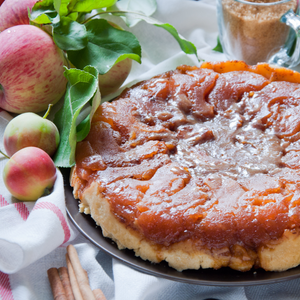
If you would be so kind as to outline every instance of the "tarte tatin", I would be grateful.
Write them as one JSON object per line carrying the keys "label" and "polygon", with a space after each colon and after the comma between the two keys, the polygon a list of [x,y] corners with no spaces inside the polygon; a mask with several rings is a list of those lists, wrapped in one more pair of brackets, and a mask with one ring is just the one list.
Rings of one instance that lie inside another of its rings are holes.
{"label": "tarte tatin", "polygon": [[80,199],[79,209],[93,218],[102,229],[103,235],[113,239],[120,249],[125,248],[133,249],[137,256],[155,263],[165,260],[172,267],[179,271],[189,269],[229,267],[236,270],[246,271],[256,267],[271,271],[282,271],[300,265],[300,74],[294,71],[265,64],[249,66],[239,60],[228,62],[203,63],[200,68],[184,65],[126,89],[115,101],[101,104],[93,118],[90,133],[86,139],[78,144],[76,151],[76,164],[71,173],[71,181],[75,198]]}

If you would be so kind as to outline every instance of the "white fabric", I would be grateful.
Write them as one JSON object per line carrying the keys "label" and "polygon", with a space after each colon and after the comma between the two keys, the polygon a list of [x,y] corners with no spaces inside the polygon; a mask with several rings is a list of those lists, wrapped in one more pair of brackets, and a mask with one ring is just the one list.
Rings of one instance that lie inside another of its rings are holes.
{"label": "white fabric", "polygon": [[[187,284],[168,280],[144,274],[130,268],[100,250],[79,233],[69,220],[65,212],[63,181],[59,172],[53,193],[34,202],[18,202],[11,198],[0,177],[0,255],[0,299],[5,300],[47,300],[53,299],[47,276],[47,270],[52,267],[66,266],[65,257],[66,247],[70,242],[76,247],[83,267],[87,270],[92,288],[101,288],[108,300],[145,300],[162,299],[166,300],[197,299],[243,300],[270,299],[300,299],[300,280],[297,279],[276,284],[248,287],[218,287]],[[195,44],[202,59],[210,61],[225,59],[224,55],[212,51],[218,34],[216,13],[214,0],[193,1],[189,0],[158,0],[158,9],[154,16],[158,21],[170,23],[175,26],[180,34]],[[134,63],[132,71],[126,83],[130,84],[136,80],[141,80],[174,68],[179,64],[201,65],[192,55],[187,56],[181,52],[179,46],[169,34],[162,29],[142,22],[131,30],[140,40],[143,50],[143,60],[141,65]],[[0,112],[0,128],[2,133],[8,118],[6,112]],[[2,171],[6,158],[0,158],[0,165]]]}

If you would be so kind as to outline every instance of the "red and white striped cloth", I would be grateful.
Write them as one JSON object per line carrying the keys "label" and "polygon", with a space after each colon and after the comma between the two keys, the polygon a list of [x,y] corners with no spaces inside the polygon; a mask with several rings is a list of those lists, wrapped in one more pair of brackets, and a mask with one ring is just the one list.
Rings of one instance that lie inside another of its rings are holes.
{"label": "red and white striped cloth", "polygon": [[[15,273],[37,261],[62,245],[73,240],[77,234],[71,227],[67,218],[65,206],[64,186],[62,174],[57,169],[57,178],[52,193],[33,202],[22,202],[15,199],[6,188],[3,181],[1,171],[0,178],[0,278],[0,299],[14,299],[12,292],[9,274]],[[0,144],[2,149],[3,132],[6,125],[12,117],[6,111],[0,110]],[[2,171],[7,161],[6,157],[0,157],[0,170]]]}
{"label": "red and white striped cloth", "polygon": [[[57,178],[52,193],[33,202],[21,202],[12,197],[3,182],[2,176],[0,175],[0,251],[0,271],[7,273],[14,273],[49,253],[56,248],[65,243],[71,240],[75,237],[72,231],[66,214],[63,178],[59,170],[57,170]],[[0,128],[4,128],[11,117],[6,111],[0,111]],[[2,170],[8,159],[3,156],[0,160],[0,170]],[[1,144],[3,139],[1,136]],[[0,133],[3,134],[3,129]]]}

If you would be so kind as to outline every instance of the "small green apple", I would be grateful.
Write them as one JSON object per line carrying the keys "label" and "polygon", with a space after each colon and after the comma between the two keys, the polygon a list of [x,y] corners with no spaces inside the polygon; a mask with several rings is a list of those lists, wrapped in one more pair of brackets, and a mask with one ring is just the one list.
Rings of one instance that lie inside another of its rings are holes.
{"label": "small green apple", "polygon": [[59,144],[60,140],[60,135],[58,130],[56,126],[53,122],[34,113],[28,112],[19,115],[12,119],[5,128],[3,140],[5,150],[7,155],[11,156],[15,153],[21,149],[26,147],[33,146],[37,147],[45,151],[48,155],[53,156]]}

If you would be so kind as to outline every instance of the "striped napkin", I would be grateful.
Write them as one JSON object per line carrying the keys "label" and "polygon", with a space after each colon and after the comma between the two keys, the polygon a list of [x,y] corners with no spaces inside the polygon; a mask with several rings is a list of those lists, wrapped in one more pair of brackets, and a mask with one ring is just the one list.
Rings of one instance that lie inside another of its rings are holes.
{"label": "striped napkin", "polygon": [[[63,179],[62,174],[57,169],[57,178],[52,193],[33,202],[21,202],[14,198],[5,187],[2,176],[2,171],[8,159],[4,157],[0,157],[0,247],[0,271],[7,273],[14,273],[27,266],[33,262],[46,255],[61,245],[72,240],[75,236],[70,226],[66,215]],[[3,132],[5,127],[12,118],[10,114],[2,110],[0,113],[0,146],[2,150]]]}

